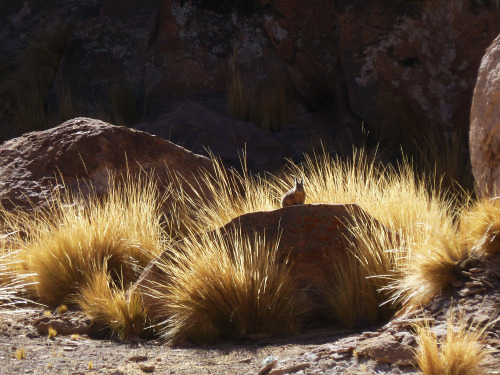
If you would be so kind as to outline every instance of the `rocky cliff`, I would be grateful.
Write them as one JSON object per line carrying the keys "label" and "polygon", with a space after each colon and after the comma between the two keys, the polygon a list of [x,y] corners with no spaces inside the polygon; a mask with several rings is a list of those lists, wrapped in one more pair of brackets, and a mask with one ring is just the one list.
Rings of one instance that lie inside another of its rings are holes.
{"label": "rocky cliff", "polygon": [[[121,1],[99,0],[45,2],[37,0],[21,2],[9,0],[3,2],[1,14],[0,51],[5,61],[10,61],[29,47],[33,37],[50,31],[57,25],[68,25],[70,31],[49,91],[47,108],[60,106],[60,92],[71,92],[72,99],[80,103],[105,102],[110,105],[126,97],[122,110],[134,110],[128,117],[129,126],[142,122],[142,129],[159,133],[190,148],[211,148],[210,140],[204,139],[194,142],[183,135],[182,124],[172,124],[171,111],[177,110],[179,100],[193,100],[226,116],[225,92],[232,69],[237,69],[247,80],[292,86],[300,101],[295,119],[284,132],[263,131],[259,137],[276,144],[277,154],[265,156],[278,161],[270,166],[255,160],[255,169],[273,168],[283,157],[300,154],[320,138],[327,141],[333,151],[348,148],[359,139],[361,123],[370,128],[410,137],[427,125],[449,135],[459,129],[468,127],[471,100],[480,61],[487,47],[500,32],[500,8],[496,2],[467,0],[407,1],[331,1],[259,0],[250,1],[168,0]],[[216,150],[233,160],[246,142],[249,152],[258,152],[244,134],[239,134],[240,142],[232,142],[228,150]],[[183,119],[188,125],[198,120]],[[210,125],[202,132],[211,133]]]}

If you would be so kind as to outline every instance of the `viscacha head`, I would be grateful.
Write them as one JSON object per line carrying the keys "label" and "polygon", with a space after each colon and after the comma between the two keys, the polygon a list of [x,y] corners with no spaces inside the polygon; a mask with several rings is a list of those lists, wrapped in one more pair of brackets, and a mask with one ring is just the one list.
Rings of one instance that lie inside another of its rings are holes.
{"label": "viscacha head", "polygon": [[299,180],[296,177],[295,179],[295,187],[296,191],[304,191],[303,184],[303,179]]}

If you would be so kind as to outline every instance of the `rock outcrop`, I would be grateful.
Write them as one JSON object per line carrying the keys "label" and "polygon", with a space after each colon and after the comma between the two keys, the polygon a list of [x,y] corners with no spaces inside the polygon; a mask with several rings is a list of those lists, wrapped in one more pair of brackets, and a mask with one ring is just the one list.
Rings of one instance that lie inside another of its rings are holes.
{"label": "rock outcrop", "polygon": [[128,172],[132,175],[153,172],[160,190],[173,181],[169,173],[177,174],[189,192],[188,184],[194,184],[197,175],[203,169],[210,171],[212,167],[211,161],[205,157],[193,153],[161,138],[139,131],[113,125],[97,120],[86,118],[76,118],[50,130],[30,133],[3,143],[0,147],[0,204],[9,209],[16,207],[27,208],[44,205],[51,200],[55,189],[84,190],[91,185],[96,194],[106,194],[109,187],[108,175],[111,171],[118,177]]}
{"label": "rock outcrop", "polygon": [[[54,6],[40,0],[25,2],[8,0],[2,10],[0,35],[2,56],[12,57],[29,46],[27,35],[42,34],[44,30],[65,23],[74,24],[63,52],[54,86],[70,92],[76,101],[93,105],[96,100],[105,106],[122,94],[127,96],[127,108],[135,112],[136,123],[144,115],[156,114],[170,116],[166,101],[196,98],[202,95],[223,97],[232,68],[236,67],[243,76],[255,82],[293,86],[305,105],[301,109],[307,114],[316,111],[350,116],[352,129],[364,122],[366,126],[410,139],[421,133],[422,123],[450,134],[467,127],[473,90],[480,61],[485,49],[500,32],[500,7],[494,2],[480,2],[469,0],[405,1],[321,1],[271,0],[224,2],[209,1],[149,0],[139,3],[88,0]],[[272,158],[281,160],[284,146],[287,150],[286,157],[307,150],[302,146],[282,144]],[[328,135],[339,131],[336,122],[328,120],[320,124]],[[218,142],[210,144],[210,125],[201,131],[208,133],[202,146],[215,150]],[[52,89],[50,108],[57,107],[57,90]],[[240,150],[232,151],[230,156],[233,160]]]}
{"label": "rock outcrop", "polygon": [[[331,274],[334,269],[334,264],[347,260],[349,241],[354,241],[349,230],[349,225],[355,220],[359,222],[376,221],[358,206],[353,204],[317,204],[311,205],[292,206],[271,211],[249,213],[236,218],[221,228],[223,233],[231,233],[236,231],[244,236],[252,236],[256,233],[264,235],[266,239],[279,239],[278,252],[278,261],[283,262],[287,259],[292,273],[297,278],[299,289],[308,289],[314,296],[316,291],[324,289],[331,281]],[[169,248],[146,268],[139,279],[131,289],[129,293],[140,293],[151,319],[160,318],[154,314],[158,311],[156,307],[157,301],[153,291],[165,284],[165,273],[158,264],[163,260],[167,260],[170,254],[179,250],[183,244],[179,243],[172,248]]]}
{"label": "rock outcrop", "polygon": [[487,197],[497,197],[500,191],[500,76],[500,37],[499,35],[488,49],[482,60],[472,103],[470,125],[470,137],[469,141],[472,167],[478,190],[481,195]]}

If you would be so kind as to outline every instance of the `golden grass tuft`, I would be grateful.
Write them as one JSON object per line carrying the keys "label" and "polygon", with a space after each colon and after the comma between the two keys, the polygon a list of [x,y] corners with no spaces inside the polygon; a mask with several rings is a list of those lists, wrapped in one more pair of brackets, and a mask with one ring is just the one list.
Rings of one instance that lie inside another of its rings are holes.
{"label": "golden grass tuft", "polygon": [[500,254],[500,199],[495,198],[491,199],[481,199],[469,208],[464,214],[462,220],[461,232],[464,245],[471,250],[474,254],[488,256]]}
{"label": "golden grass tuft", "polygon": [[52,340],[55,339],[55,338],[57,334],[57,330],[51,327],[49,327],[48,330],[48,338]]}
{"label": "golden grass tuft", "polygon": [[301,318],[307,309],[305,299],[297,288],[293,277],[285,265],[277,263],[277,242],[268,240],[260,236],[246,237],[238,233],[226,234],[216,231],[215,233],[192,237],[167,260],[163,260],[159,265],[165,273],[165,282],[151,294],[157,299],[160,313],[166,318],[159,326],[163,338],[170,343],[182,343],[186,341],[201,342],[213,341],[218,338],[237,338],[248,334],[271,333],[291,333],[297,330]]}
{"label": "golden grass tuft", "polygon": [[24,347],[20,347],[22,348],[17,349],[15,353],[15,358],[19,360],[27,358],[26,357],[26,349]]}
{"label": "golden grass tuft", "polygon": [[[325,152],[308,156],[302,166],[290,163],[284,176],[261,178],[250,175],[244,169],[242,173],[224,169],[220,162],[216,162],[215,175],[205,175],[202,185],[207,187],[208,192],[205,204],[188,200],[178,195],[174,197],[178,202],[180,220],[195,233],[218,228],[238,216],[248,212],[265,211],[278,208],[281,196],[293,185],[293,177],[305,177],[306,203],[357,204],[383,226],[376,226],[367,218],[366,222],[350,223],[353,236],[357,239],[351,249],[353,256],[349,262],[332,270],[332,286],[326,293],[334,297],[328,303],[336,320],[341,319],[348,326],[361,321],[372,321],[378,316],[387,316],[391,309],[387,306],[381,309],[377,305],[393,300],[393,310],[404,304],[423,305],[451,284],[456,276],[456,264],[470,255],[460,244],[456,222],[457,210],[451,201],[437,191],[427,190],[430,184],[423,178],[417,179],[411,164],[407,161],[395,167],[383,165],[362,150],[356,150],[351,160],[333,159]],[[357,297],[351,281],[354,277],[356,285],[363,288],[363,298]],[[351,315],[357,310],[361,317]]]}
{"label": "golden grass tuft", "polygon": [[67,305],[63,304],[59,306],[58,306],[56,310],[56,313],[59,314],[64,314],[68,309]]}
{"label": "golden grass tuft", "polygon": [[[305,185],[308,203],[356,203],[384,227],[374,226],[370,223],[353,223],[351,231],[357,241],[353,246],[355,255],[361,265],[359,272],[354,270],[344,270],[346,280],[336,282],[347,285],[349,281],[349,274],[363,272],[363,277],[372,279],[376,290],[385,292],[374,299],[386,298],[391,299],[396,306],[402,304],[424,304],[442,290],[448,287],[455,278],[455,264],[469,255],[458,244],[458,228],[454,221],[456,214],[453,204],[437,191],[428,190],[429,185],[424,177],[417,179],[410,163],[405,161],[396,167],[382,165],[366,155],[364,151],[355,151],[353,159],[346,161],[331,158],[325,153],[306,157],[305,163],[302,167],[291,165],[289,175],[304,175],[306,179]],[[282,191],[291,184],[291,177],[287,177],[276,182]],[[399,241],[395,241],[394,233],[398,235]],[[352,266],[357,267],[353,261]]]}
{"label": "golden grass tuft", "polygon": [[101,199],[96,196],[85,202],[82,197],[58,197],[47,211],[21,216],[18,223],[25,234],[17,239],[21,250],[19,257],[24,262],[23,271],[31,282],[30,288],[31,296],[42,303],[52,306],[71,303],[74,296],[78,294],[80,287],[85,284],[91,275],[98,270],[105,269],[114,280],[120,280],[126,287],[137,279],[143,268],[162,250],[164,238],[161,225],[160,205],[163,201],[150,180],[144,179],[133,180],[131,176],[113,186],[110,178],[111,191],[107,197]]}
{"label": "golden grass tuft", "polygon": [[400,244],[397,235],[386,228],[382,227],[367,217],[362,217],[348,223],[351,227],[351,231],[355,239],[351,246],[346,260],[342,262],[332,262],[331,279],[331,284],[321,292],[326,307],[334,321],[339,323],[348,328],[372,325],[382,320],[389,319],[395,307],[384,304],[389,298],[389,294],[386,289],[388,283],[397,276],[396,271],[397,255],[401,252],[398,248]]}
{"label": "golden grass tuft", "polygon": [[478,375],[486,373],[483,366],[485,360],[489,353],[488,349],[481,343],[486,337],[486,327],[481,328],[477,325],[471,324],[467,325],[464,321],[463,316],[459,316],[457,320],[451,310],[447,323],[447,334],[445,339],[439,340],[429,325],[416,326],[417,338],[419,349],[417,352],[417,364],[420,369],[422,374],[427,375],[459,374],[462,375]]}
{"label": "golden grass tuft", "polygon": [[135,294],[128,298],[124,289],[113,281],[105,270],[97,270],[90,278],[87,285],[81,288],[80,292],[74,299],[75,303],[90,317],[92,321],[97,327],[102,329],[109,328],[112,332],[125,339],[135,336],[140,336],[144,334],[147,324],[146,312],[139,296]]}

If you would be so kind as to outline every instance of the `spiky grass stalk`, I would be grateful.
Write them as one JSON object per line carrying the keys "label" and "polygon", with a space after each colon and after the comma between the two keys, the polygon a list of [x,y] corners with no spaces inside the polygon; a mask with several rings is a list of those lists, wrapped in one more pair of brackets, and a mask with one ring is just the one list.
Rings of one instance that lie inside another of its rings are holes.
{"label": "spiky grass stalk", "polygon": [[237,338],[247,334],[262,333],[289,333],[295,331],[306,308],[305,300],[297,288],[294,279],[286,265],[277,263],[277,241],[267,241],[261,236],[247,237],[237,233],[227,234],[217,232],[200,236],[195,236],[170,258],[161,262],[160,266],[165,274],[164,287],[152,292],[157,301],[164,320],[160,325],[163,338],[169,342],[178,343],[186,341],[205,342],[214,340],[221,337]]}
{"label": "spiky grass stalk", "polygon": [[477,375],[486,373],[483,366],[489,352],[481,343],[485,339],[487,326],[479,327],[478,325],[471,324],[467,325],[464,321],[463,316],[455,317],[453,311],[450,311],[450,315],[447,321],[447,333],[445,339],[439,339],[436,334],[429,325],[417,326],[416,329],[419,348],[417,352],[417,362],[422,374],[427,375],[457,374],[464,375]]}

